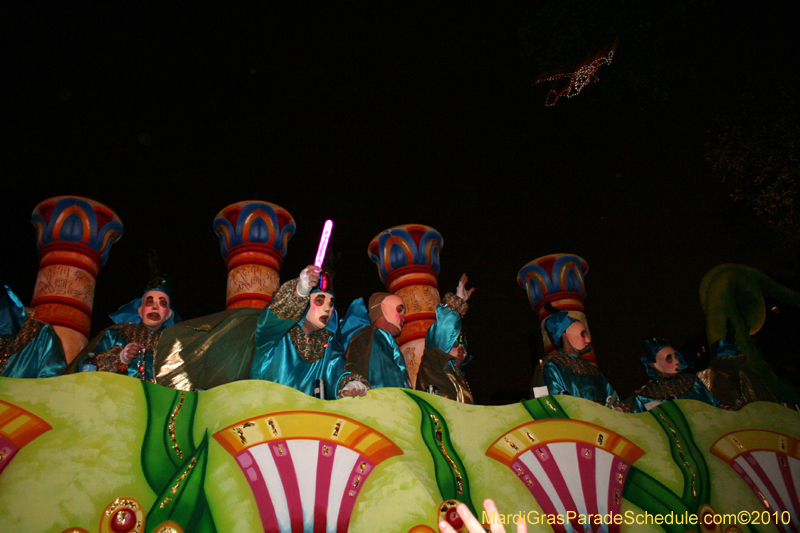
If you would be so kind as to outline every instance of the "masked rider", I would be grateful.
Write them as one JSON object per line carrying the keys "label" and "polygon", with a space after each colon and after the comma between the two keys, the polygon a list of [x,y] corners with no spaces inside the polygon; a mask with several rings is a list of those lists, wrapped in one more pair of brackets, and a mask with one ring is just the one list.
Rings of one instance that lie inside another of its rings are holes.
{"label": "masked rider", "polygon": [[122,373],[155,383],[153,368],[156,346],[164,329],[180,320],[171,305],[171,283],[167,277],[159,277],[149,282],[142,297],[132,301],[109,315],[116,324],[100,332],[78,355],[75,371],[79,372],[87,370],[85,364],[89,358],[89,353],[94,353],[97,370],[101,371]]}
{"label": "masked rider", "polygon": [[648,375],[652,378],[647,384],[635,392],[633,398],[629,402],[634,413],[643,412],[664,401],[675,399],[694,399],[715,406],[719,405],[717,401],[698,377],[691,373],[682,373],[688,366],[682,355],[665,341],[659,338],[643,339],[642,346],[646,356],[640,360],[645,366]]}
{"label": "masked rider", "polygon": [[309,265],[301,272],[300,277],[283,284],[275,294],[270,304],[259,315],[256,327],[256,347],[249,378],[267,380],[286,385],[313,396],[316,382],[320,379],[324,380],[327,399],[336,399],[335,382],[343,371],[343,352],[335,338],[338,322],[334,306],[335,298],[330,276],[314,265]]}

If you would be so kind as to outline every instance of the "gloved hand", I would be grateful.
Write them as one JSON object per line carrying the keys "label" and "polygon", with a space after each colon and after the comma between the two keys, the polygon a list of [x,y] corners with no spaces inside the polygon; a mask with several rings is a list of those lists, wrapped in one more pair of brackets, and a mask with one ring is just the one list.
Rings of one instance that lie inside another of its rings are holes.
{"label": "gloved hand", "polygon": [[347,397],[365,396],[367,392],[366,386],[362,383],[358,381],[351,381],[345,385],[342,391],[342,396]]}
{"label": "gloved hand", "polygon": [[119,355],[119,359],[123,364],[127,365],[137,356],[139,352],[144,350],[143,344],[136,342],[131,342],[126,345],[121,351]]}
{"label": "gloved hand", "polygon": [[468,290],[467,291],[465,286],[468,280],[467,274],[462,274],[456,290],[456,296],[464,301],[468,300],[475,289],[474,287]]}
{"label": "gloved hand", "polygon": [[301,272],[297,286],[296,291],[298,295],[305,298],[309,296],[312,288],[318,285],[321,273],[321,269],[313,265],[309,265]]}

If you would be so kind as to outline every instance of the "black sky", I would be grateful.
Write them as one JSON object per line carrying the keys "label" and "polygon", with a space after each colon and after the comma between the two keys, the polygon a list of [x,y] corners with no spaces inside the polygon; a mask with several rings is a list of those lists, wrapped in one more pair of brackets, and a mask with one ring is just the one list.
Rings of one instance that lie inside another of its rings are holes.
{"label": "black sky", "polygon": [[[588,260],[586,312],[602,370],[624,395],[647,379],[639,360],[639,340],[652,331],[681,344],[704,328],[697,290],[703,274],[718,263],[745,263],[778,277],[786,274],[775,251],[739,239],[728,224],[729,201],[723,184],[713,177],[704,156],[713,114],[735,112],[742,79],[768,84],[788,69],[795,73],[789,8],[769,4],[738,7],[718,2],[653,3],[648,12],[625,2],[605,3],[613,13],[602,21],[628,21],[606,31],[618,40],[615,58],[580,95],[545,108],[546,86],[532,84],[544,62],[535,54],[526,56],[520,36],[528,19],[553,32],[535,35],[537,44],[564,41],[564,28],[544,23],[548,4],[342,3],[311,4],[241,3],[211,6],[119,2],[113,5],[17,6],[4,12],[6,141],[2,148],[2,277],[29,304],[37,271],[37,252],[29,215],[39,201],[58,195],[82,195],[109,205],[121,218],[125,228],[97,282],[92,332],[111,324],[105,314],[140,294],[147,277],[146,250],[156,248],[175,286],[174,303],[184,319],[205,315],[224,308],[226,271],[211,224],[218,210],[236,201],[258,199],[280,204],[294,216],[298,227],[280,276],[288,281],[310,262],[325,218],[336,222],[330,250],[340,256],[336,285],[340,314],[351,300],[383,288],[366,251],[371,238],[390,226],[418,222],[435,227],[444,236],[440,290],[453,290],[462,271],[476,288],[465,323],[475,359],[466,374],[479,400],[513,400],[526,391],[532,372],[532,347],[539,345],[537,321],[514,277],[526,262],[548,253],[571,252]],[[580,33],[588,57],[608,44]],[[548,48],[548,57],[558,57],[559,45]],[[572,61],[565,44],[563,65]]]}

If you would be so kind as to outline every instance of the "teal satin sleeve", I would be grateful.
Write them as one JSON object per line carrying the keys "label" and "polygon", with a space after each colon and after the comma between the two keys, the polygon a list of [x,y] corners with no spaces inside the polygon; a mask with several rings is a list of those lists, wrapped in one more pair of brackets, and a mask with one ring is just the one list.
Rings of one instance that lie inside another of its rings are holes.
{"label": "teal satin sleeve", "polygon": [[562,367],[551,362],[546,362],[543,371],[544,384],[548,387],[549,394],[553,395],[560,394],[566,394],[606,404],[607,398],[615,392],[610,384],[602,374],[595,376],[578,376],[574,375]]}
{"label": "teal satin sleeve", "polygon": [[36,337],[21,350],[10,357],[8,363],[2,373],[2,377],[21,378],[41,378],[57,376],[62,374],[66,367],[66,362],[60,340],[52,326],[46,325],[40,331]]}
{"label": "teal satin sleeve", "polygon": [[301,357],[296,352],[288,336],[289,331],[298,322],[291,320],[280,319],[268,306],[262,310],[257,322],[255,339],[256,345],[250,372],[250,379],[264,379],[286,384],[282,381],[278,381],[264,376],[271,375],[268,370],[276,357],[281,360],[281,356],[293,350],[296,356]]}
{"label": "teal satin sleeve", "polygon": [[544,364],[542,375],[543,377],[544,384],[548,389],[549,395],[568,394],[572,395],[562,375],[563,369],[550,361]]}
{"label": "teal satin sleeve", "polygon": [[369,374],[368,379],[372,388],[393,387],[410,388],[410,380],[404,358],[394,338],[386,331],[376,328],[374,334],[369,363]]}
{"label": "teal satin sleeve", "polygon": [[326,388],[326,399],[336,399],[336,385],[344,367],[344,353],[339,344],[331,338],[322,358],[313,362],[309,362],[302,357],[292,343],[290,335],[286,334],[276,342],[272,346],[268,353],[256,354],[249,378],[270,381],[288,386],[310,395],[314,394],[315,383],[317,379],[324,379]]}
{"label": "teal satin sleeve", "polygon": [[462,328],[462,318],[459,313],[439,303],[436,309],[436,320],[429,328],[426,334],[425,341],[425,349],[437,348],[446,353],[452,349]]}
{"label": "teal satin sleeve", "polygon": [[25,309],[21,302],[9,287],[4,286],[0,291],[0,337],[10,337],[16,335],[23,327],[26,317]]}
{"label": "teal satin sleeve", "polygon": [[719,401],[715,398],[713,396],[710,391],[699,377],[695,377],[694,385],[691,394],[692,397],[686,399],[694,399],[706,403],[715,407],[719,407]]}
{"label": "teal satin sleeve", "polygon": [[632,413],[641,413],[647,411],[645,405],[654,399],[647,398],[639,395],[636,395],[631,405],[631,409]]}

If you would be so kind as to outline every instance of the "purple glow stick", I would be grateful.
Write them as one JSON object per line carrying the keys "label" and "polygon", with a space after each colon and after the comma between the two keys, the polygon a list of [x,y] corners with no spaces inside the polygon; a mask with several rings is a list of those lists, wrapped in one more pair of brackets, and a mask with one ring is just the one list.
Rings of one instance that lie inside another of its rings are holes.
{"label": "purple glow stick", "polygon": [[321,268],[323,263],[330,238],[332,231],[333,223],[330,219],[325,222],[323,230],[319,244],[318,249],[314,263],[315,266]]}

